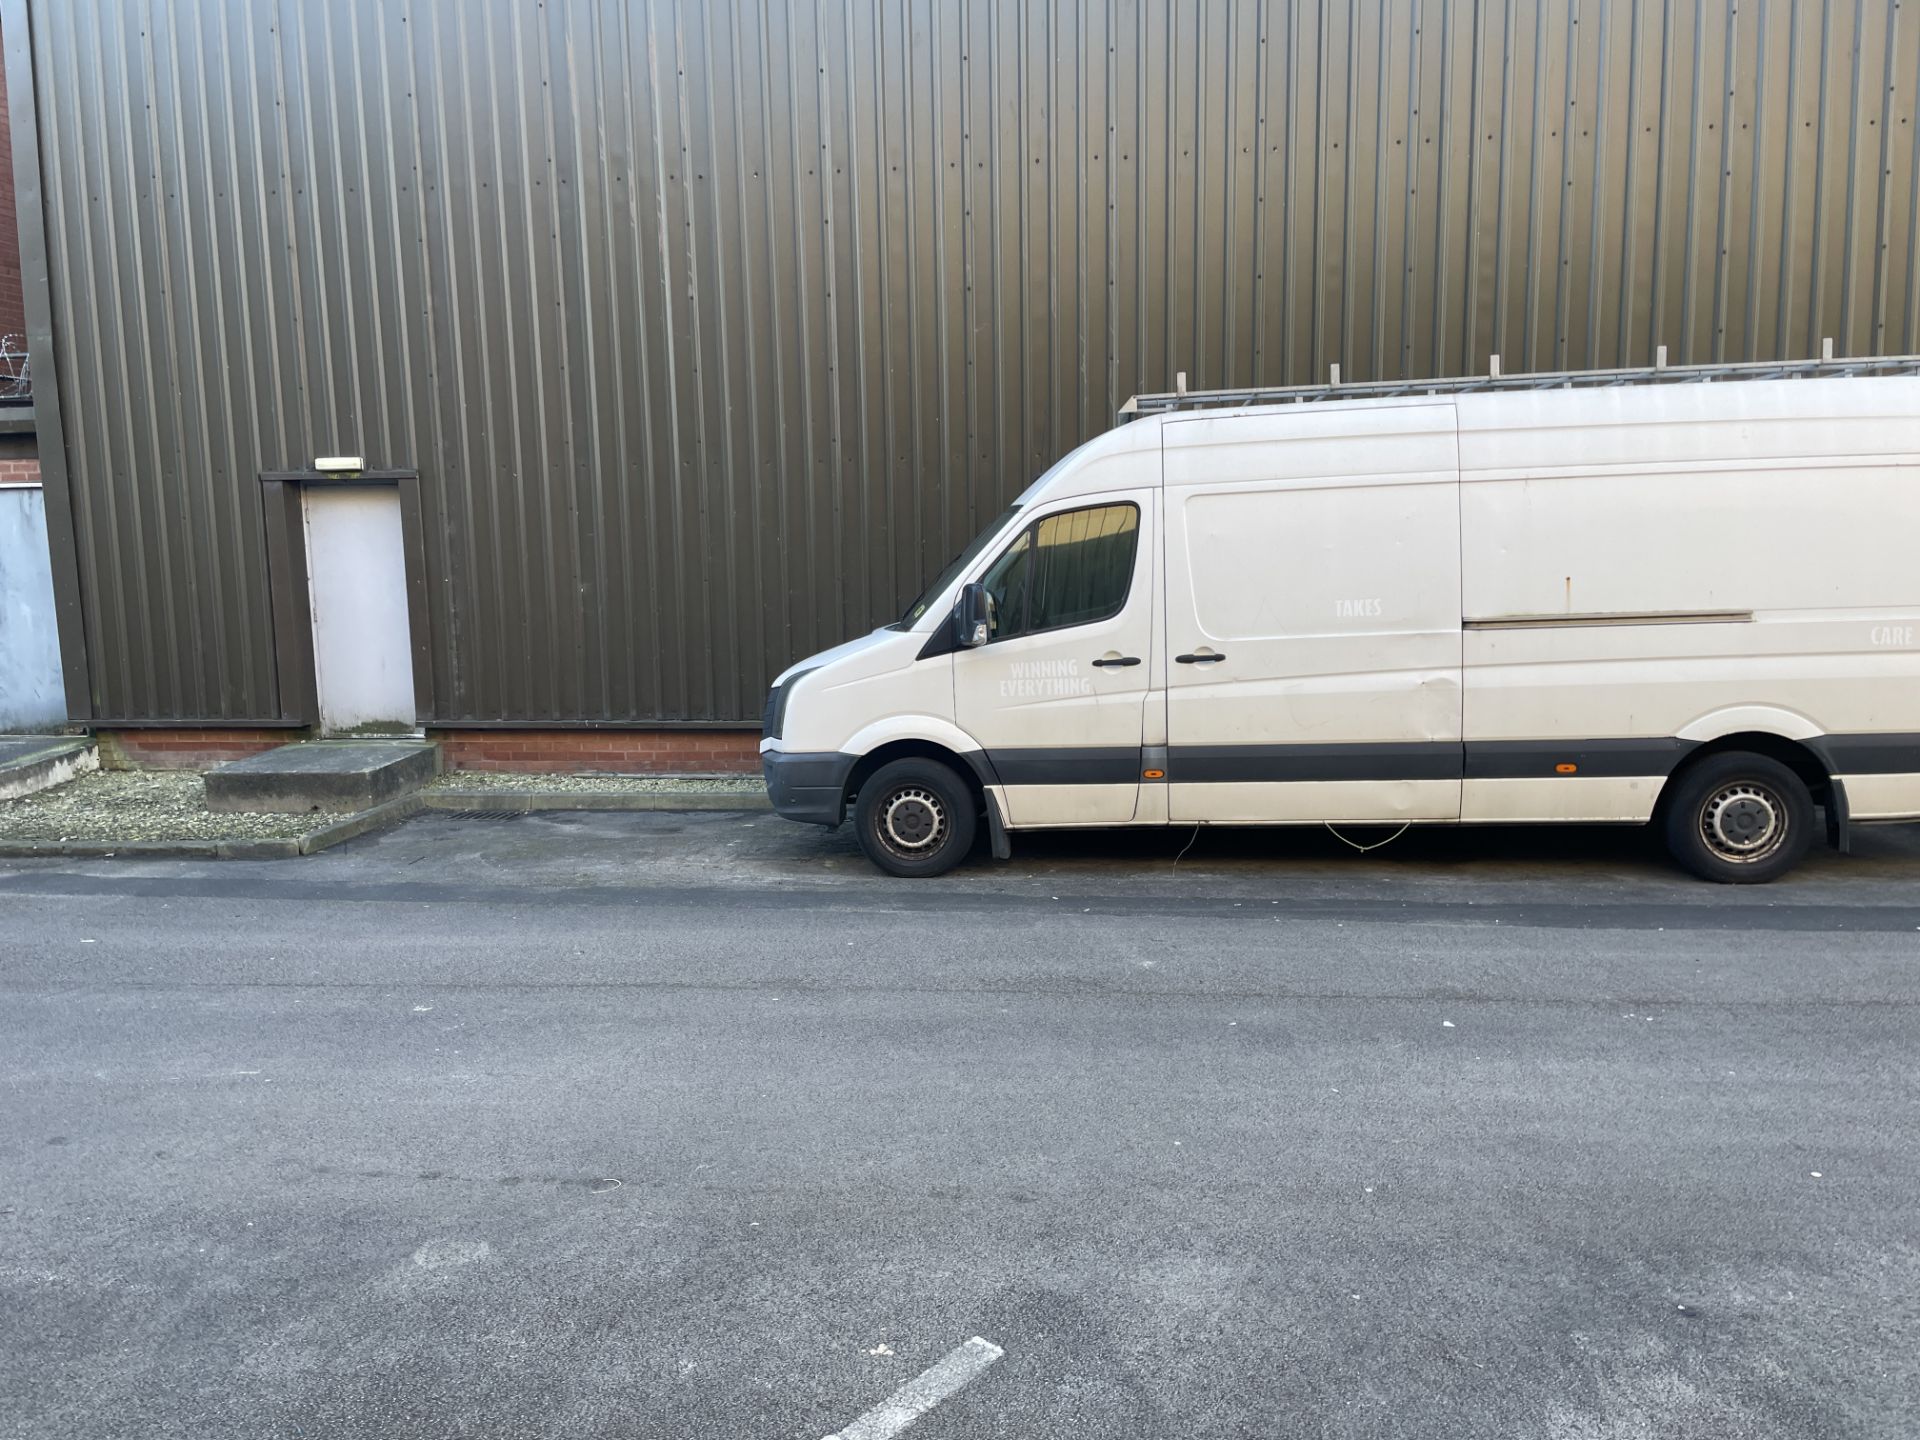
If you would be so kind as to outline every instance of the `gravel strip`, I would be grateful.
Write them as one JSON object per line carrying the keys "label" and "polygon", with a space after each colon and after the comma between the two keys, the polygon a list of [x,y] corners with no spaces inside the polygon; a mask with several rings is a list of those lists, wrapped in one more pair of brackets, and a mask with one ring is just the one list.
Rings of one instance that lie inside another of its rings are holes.
{"label": "gravel strip", "polygon": [[294,814],[212,812],[206,808],[200,774],[191,771],[103,771],[85,775],[46,791],[0,803],[0,841],[89,841],[112,842],[289,838],[300,836],[328,817]]}
{"label": "gravel strip", "polygon": [[764,794],[764,781],[757,775],[720,776],[649,776],[585,774],[535,774],[455,771],[444,773],[429,783],[428,790],[441,790],[605,794],[702,793],[729,794]]}

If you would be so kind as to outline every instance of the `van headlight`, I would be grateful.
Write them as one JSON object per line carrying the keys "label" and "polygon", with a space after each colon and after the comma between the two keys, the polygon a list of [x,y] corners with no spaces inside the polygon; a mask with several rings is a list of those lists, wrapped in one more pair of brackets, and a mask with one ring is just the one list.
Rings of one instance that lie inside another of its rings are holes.
{"label": "van headlight", "polygon": [[763,738],[776,740],[782,737],[788,703],[794,687],[799,680],[814,671],[810,669],[797,672],[770,690],[763,717]]}

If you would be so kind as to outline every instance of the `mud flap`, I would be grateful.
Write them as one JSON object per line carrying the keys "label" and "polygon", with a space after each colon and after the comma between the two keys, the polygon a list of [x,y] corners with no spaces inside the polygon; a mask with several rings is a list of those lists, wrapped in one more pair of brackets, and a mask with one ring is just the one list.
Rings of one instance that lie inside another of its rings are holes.
{"label": "mud flap", "polygon": [[1003,820],[994,794],[990,790],[985,792],[985,805],[992,855],[995,860],[1004,861],[1011,858],[1010,837]]}
{"label": "mud flap", "polygon": [[1844,783],[1840,778],[1835,777],[1829,780],[1829,796],[1824,807],[1828,842],[1833,849],[1842,855],[1851,854],[1849,818],[1850,814]]}

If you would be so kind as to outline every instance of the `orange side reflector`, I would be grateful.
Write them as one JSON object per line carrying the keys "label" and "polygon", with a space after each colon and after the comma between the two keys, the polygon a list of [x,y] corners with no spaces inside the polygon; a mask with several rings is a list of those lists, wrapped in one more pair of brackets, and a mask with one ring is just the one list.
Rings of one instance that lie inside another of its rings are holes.
{"label": "orange side reflector", "polygon": [[1579,767],[1575,764],[1569,763],[1558,763],[1555,768],[1557,773],[1564,774],[1572,774],[1577,773]]}
{"label": "orange side reflector", "polygon": [[1165,778],[1165,771],[1157,769],[1148,769],[1143,772],[1143,778],[1150,780],[1158,780]]}

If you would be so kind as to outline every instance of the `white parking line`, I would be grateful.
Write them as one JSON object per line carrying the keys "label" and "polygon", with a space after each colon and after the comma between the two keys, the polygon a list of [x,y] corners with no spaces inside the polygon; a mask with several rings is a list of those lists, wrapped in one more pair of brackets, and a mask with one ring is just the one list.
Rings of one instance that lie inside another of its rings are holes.
{"label": "white parking line", "polygon": [[911,1426],[927,1412],[979,1376],[1005,1353],[1001,1348],[977,1336],[959,1346],[881,1403],[824,1440],[888,1440]]}

